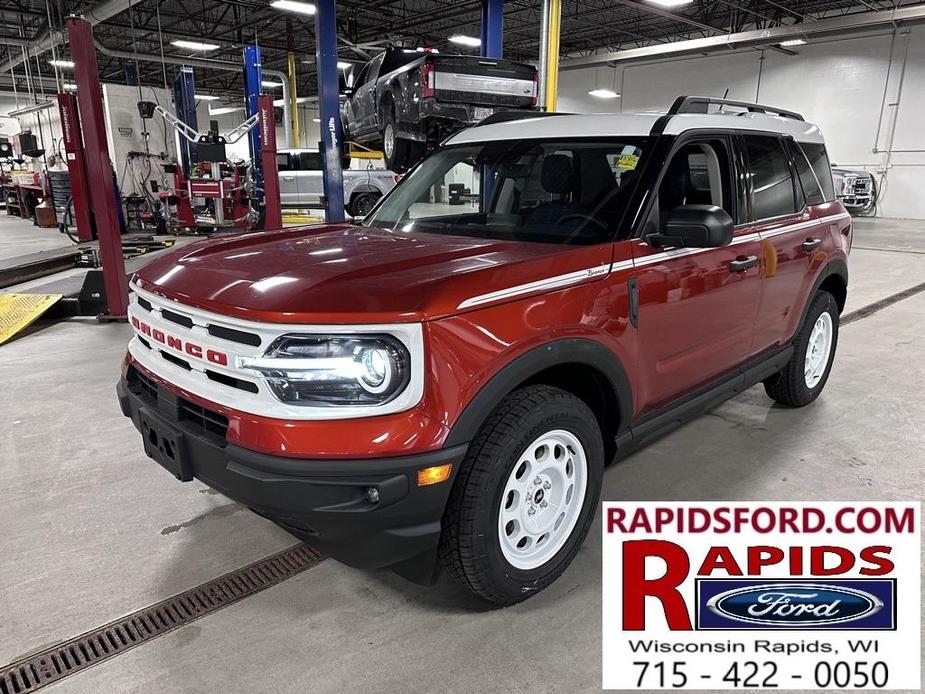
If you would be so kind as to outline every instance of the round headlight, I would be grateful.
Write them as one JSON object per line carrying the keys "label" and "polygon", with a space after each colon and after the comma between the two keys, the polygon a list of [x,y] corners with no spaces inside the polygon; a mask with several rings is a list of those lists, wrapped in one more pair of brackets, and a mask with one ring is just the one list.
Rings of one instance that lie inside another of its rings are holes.
{"label": "round headlight", "polygon": [[378,393],[388,387],[392,370],[392,357],[389,352],[381,348],[370,348],[363,351],[360,358],[362,369],[359,380],[362,387],[370,393]]}

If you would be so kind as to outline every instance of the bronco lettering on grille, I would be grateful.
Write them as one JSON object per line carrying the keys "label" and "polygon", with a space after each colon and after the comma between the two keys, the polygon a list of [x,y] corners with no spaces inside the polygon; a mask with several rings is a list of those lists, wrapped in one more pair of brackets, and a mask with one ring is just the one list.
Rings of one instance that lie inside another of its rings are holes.
{"label": "bronco lettering on grille", "polygon": [[143,335],[150,337],[153,341],[158,342],[195,358],[204,360],[222,366],[228,366],[228,355],[222,351],[206,348],[193,342],[185,341],[180,338],[153,327],[133,316],[131,322],[134,328]]}

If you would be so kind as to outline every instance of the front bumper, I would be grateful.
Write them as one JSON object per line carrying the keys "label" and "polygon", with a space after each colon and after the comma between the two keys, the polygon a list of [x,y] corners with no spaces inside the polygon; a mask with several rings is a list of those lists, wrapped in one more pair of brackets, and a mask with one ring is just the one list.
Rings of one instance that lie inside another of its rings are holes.
{"label": "front bumper", "polygon": [[[295,536],[339,561],[361,568],[374,568],[406,563],[410,568],[403,573],[416,580],[429,579],[441,530],[441,520],[452,483],[467,446],[463,445],[410,456],[359,460],[285,458],[254,452],[226,442],[220,428],[211,419],[186,417],[190,404],[168,389],[122,378],[116,387],[122,413],[131,419],[143,437],[146,453],[183,480],[196,479],[278,523]],[[415,481],[418,469],[447,463],[453,464],[451,479],[437,485],[418,487]],[[379,503],[369,503],[366,492],[370,486],[378,489]],[[169,461],[165,456],[164,441],[168,442]]]}

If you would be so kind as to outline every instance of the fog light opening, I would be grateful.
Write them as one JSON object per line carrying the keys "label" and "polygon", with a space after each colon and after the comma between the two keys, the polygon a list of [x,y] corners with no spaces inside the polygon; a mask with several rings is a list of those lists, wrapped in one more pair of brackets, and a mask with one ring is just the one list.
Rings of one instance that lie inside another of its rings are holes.
{"label": "fog light opening", "polygon": [[417,472],[417,486],[427,486],[441,483],[449,479],[452,469],[452,464],[442,464],[444,465],[434,466],[422,469]]}

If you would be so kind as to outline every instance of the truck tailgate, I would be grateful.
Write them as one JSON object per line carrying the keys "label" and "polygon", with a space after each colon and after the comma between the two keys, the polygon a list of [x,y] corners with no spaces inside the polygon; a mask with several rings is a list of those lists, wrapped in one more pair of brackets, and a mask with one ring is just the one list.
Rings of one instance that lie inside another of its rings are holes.
{"label": "truck tailgate", "polygon": [[478,104],[523,107],[532,107],[536,87],[535,82],[536,69],[531,66],[511,61],[470,56],[435,56],[430,57],[434,64],[434,83],[436,99],[443,101],[457,101]]}

